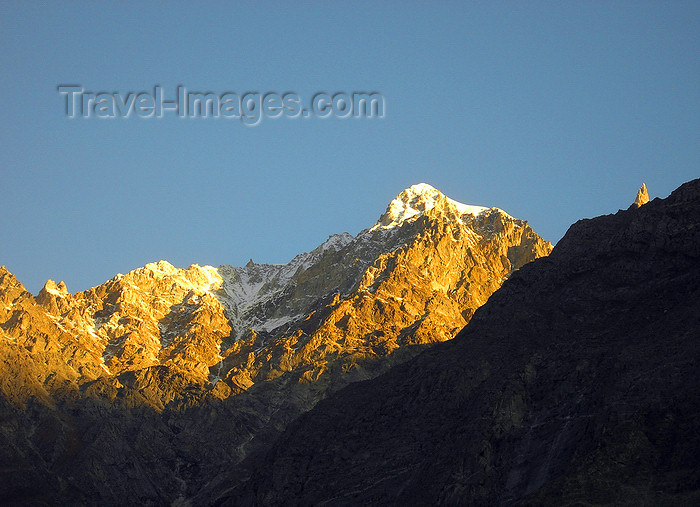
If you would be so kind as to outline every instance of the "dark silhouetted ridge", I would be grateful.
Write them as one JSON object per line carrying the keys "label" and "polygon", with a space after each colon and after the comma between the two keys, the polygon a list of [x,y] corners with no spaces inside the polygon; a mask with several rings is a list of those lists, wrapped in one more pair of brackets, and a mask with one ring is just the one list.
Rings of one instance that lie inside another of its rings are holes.
{"label": "dark silhouetted ridge", "polygon": [[441,343],[374,380],[352,384],[322,402],[289,426],[269,453],[249,460],[249,476],[215,480],[205,492],[224,504],[299,505],[453,505],[568,505],[611,504],[636,505],[700,505],[700,378],[697,371],[700,354],[700,179],[677,188],[666,200],[656,199],[641,207],[575,223],[549,256],[522,267],[476,312],[469,325],[452,341]]}

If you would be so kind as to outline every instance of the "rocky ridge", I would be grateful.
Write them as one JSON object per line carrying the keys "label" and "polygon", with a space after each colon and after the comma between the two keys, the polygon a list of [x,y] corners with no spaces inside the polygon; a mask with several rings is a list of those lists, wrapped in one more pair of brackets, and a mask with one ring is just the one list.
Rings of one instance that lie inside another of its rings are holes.
{"label": "rocky ridge", "polygon": [[694,505],[700,504],[700,382],[696,371],[700,351],[700,179],[679,187],[666,200],[656,199],[639,207],[575,223],[549,256],[526,265],[505,282],[454,340],[441,343],[373,380],[352,384],[321,402],[288,426],[271,450],[248,457],[245,474],[227,475],[201,493],[223,505]]}

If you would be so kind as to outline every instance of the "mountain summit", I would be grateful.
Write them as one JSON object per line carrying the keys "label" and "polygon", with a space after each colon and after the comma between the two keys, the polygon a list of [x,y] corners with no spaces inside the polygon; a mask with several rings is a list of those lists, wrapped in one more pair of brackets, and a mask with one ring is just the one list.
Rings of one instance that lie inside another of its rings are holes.
{"label": "mountain summit", "polygon": [[649,195],[645,183],[643,183],[639,190],[634,201],[633,206],[637,208],[649,202]]}
{"label": "mountain summit", "polygon": [[454,218],[458,218],[464,215],[470,215],[475,216],[488,210],[489,208],[462,204],[447,197],[438,190],[426,183],[419,183],[404,190],[391,202],[375,227],[388,229],[403,225],[407,221],[414,220],[434,210],[438,212]]}

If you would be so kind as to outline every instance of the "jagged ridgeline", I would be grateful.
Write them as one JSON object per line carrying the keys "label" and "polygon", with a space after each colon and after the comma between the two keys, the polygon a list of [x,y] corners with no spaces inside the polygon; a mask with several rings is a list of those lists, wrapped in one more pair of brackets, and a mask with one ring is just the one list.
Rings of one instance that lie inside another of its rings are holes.
{"label": "jagged ridgeline", "polygon": [[[244,267],[195,265],[179,270],[163,260],[114,278],[95,288],[74,294],[50,280],[35,298],[5,268],[0,271],[0,354],[5,422],[3,430],[16,443],[4,445],[2,456],[16,464],[0,473],[3,484],[13,484],[5,498],[39,495],[26,481],[53,476],[57,493],[77,501],[89,499],[162,502],[192,495],[215,463],[237,463],[253,449],[266,445],[277,432],[323,397],[353,381],[371,378],[414,356],[428,345],[452,339],[515,269],[550,252],[553,246],[538,236],[527,223],[498,209],[459,204],[425,183],[401,191],[374,226],[355,235],[332,235],[325,243],[283,265],[249,263]],[[101,476],[126,473],[124,468],[141,478],[130,484],[103,486]],[[125,443],[127,436],[142,444],[139,452]],[[35,431],[40,420],[49,421],[40,437]],[[35,443],[38,437],[53,442],[45,448]],[[134,436],[134,427],[147,429]]]}
{"label": "jagged ridgeline", "polygon": [[700,506],[700,265],[700,179],[682,185],[666,199],[640,199],[628,210],[574,223],[547,258],[537,260],[513,274],[454,339],[437,345],[376,379],[349,385],[295,420],[266,453],[251,457],[246,475],[224,472],[193,499],[223,505],[399,505],[551,506],[555,505]]}

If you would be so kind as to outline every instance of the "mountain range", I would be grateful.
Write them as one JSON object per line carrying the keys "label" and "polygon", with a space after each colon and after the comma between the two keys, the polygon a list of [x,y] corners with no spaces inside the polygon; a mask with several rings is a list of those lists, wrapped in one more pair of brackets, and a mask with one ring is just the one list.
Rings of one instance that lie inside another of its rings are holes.
{"label": "mountain range", "polygon": [[331,236],[322,245],[281,265],[247,263],[244,267],[194,265],[182,270],[164,261],[154,262],[83,292],[71,294],[64,283],[49,280],[35,297],[5,268],[0,268],[0,432],[0,500],[19,503],[158,504],[189,501],[227,470],[268,449],[289,424],[326,397],[352,383],[376,377],[439,342],[451,340],[504,282],[524,265],[551,252],[552,245],[539,237],[525,221],[516,219],[499,209],[459,204],[425,183],[401,191],[375,225],[354,236],[346,233]]}
{"label": "mountain range", "polygon": [[178,268],[164,261],[152,263],[85,291],[71,294],[64,283],[49,281],[35,297],[5,268],[0,268],[0,502],[12,505],[692,505],[700,505],[700,401],[700,179],[683,184],[667,198],[650,200],[644,184],[629,209],[575,223],[553,249],[524,222],[499,209],[459,204],[425,183],[401,191],[374,225],[356,235],[340,234],[285,264]]}

